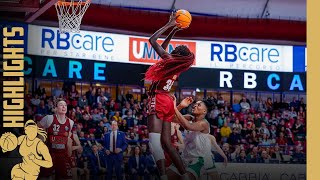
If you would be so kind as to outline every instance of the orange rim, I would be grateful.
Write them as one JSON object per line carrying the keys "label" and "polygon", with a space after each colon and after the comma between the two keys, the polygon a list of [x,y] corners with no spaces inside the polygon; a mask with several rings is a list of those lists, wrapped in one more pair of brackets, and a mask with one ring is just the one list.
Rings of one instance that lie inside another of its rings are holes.
{"label": "orange rim", "polygon": [[67,2],[59,0],[57,3],[57,5],[62,6],[77,6],[79,4],[83,6],[84,4],[85,6],[85,4],[90,2],[90,0],[88,0],[85,2]]}

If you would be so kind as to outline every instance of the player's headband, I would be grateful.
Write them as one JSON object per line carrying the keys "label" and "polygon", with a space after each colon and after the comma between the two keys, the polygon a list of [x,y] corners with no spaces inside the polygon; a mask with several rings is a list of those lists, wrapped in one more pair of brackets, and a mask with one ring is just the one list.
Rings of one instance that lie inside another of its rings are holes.
{"label": "player's headband", "polygon": [[37,126],[37,125],[33,120],[29,120],[25,123],[25,127],[32,126]]}

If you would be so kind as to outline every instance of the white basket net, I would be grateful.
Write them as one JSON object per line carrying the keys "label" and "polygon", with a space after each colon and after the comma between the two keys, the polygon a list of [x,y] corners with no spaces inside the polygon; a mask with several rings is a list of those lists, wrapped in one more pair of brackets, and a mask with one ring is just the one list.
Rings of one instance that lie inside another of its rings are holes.
{"label": "white basket net", "polygon": [[77,0],[75,1],[73,0],[69,1],[61,0],[54,4],[56,5],[55,6],[59,21],[59,25],[60,33],[72,32],[73,33],[79,33],[80,31],[80,27],[82,19],[82,18],[84,14],[88,8],[91,2],[90,0],[83,0],[86,2],[82,2],[82,0]]}

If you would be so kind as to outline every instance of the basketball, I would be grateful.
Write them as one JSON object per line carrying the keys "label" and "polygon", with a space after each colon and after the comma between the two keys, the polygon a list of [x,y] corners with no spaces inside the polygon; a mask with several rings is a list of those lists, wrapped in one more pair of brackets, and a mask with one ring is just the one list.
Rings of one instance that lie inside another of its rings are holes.
{"label": "basketball", "polygon": [[2,135],[0,141],[0,145],[2,149],[3,152],[11,151],[15,149],[17,147],[18,141],[17,137],[14,134],[10,133],[6,133]]}
{"label": "basketball", "polygon": [[190,13],[186,10],[181,9],[177,11],[176,14],[177,19],[176,20],[177,26],[181,28],[187,28],[190,24],[192,20],[192,17]]}

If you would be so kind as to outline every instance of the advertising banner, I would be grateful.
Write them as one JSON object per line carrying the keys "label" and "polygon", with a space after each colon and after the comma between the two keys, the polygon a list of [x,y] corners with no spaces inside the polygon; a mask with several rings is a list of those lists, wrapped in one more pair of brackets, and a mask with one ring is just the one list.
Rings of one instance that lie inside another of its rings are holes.
{"label": "advertising banner", "polygon": [[126,64],[110,62],[96,61],[90,61],[79,59],[71,59],[51,57],[35,56],[29,55],[25,57],[25,69],[24,69],[26,77],[33,77],[41,79],[60,80],[82,82],[95,82],[115,84],[142,85],[144,81],[141,80],[144,78],[143,73],[147,70],[148,66],[144,65],[132,64]]}
{"label": "advertising banner", "polygon": [[[57,28],[41,26],[29,25],[28,38],[28,54],[35,55],[55,57],[91,60],[113,62],[152,65],[161,59],[152,47],[148,41],[149,37],[133,36],[102,32],[82,31],[79,33],[72,33],[60,34]],[[277,72],[305,72],[306,66],[306,55],[304,46],[292,46],[261,44],[239,43],[229,42],[207,41],[172,39],[169,44],[166,50],[170,53],[179,45],[186,45],[195,55],[196,60],[193,67],[200,68],[235,70],[270,71]],[[165,40],[163,39],[158,39],[160,44]]]}
{"label": "advertising banner", "polygon": [[[216,163],[217,168],[217,172],[218,172],[221,180],[306,180],[306,164],[259,164],[253,163],[255,164],[249,163],[229,163],[225,168],[222,163]],[[207,179],[204,177],[200,179]]]}
{"label": "advertising banner", "polygon": [[203,88],[214,89],[237,90],[267,91],[272,92],[306,92],[306,73],[280,72],[257,71],[241,70],[229,70],[219,69],[197,68],[193,68],[181,74],[179,78],[179,86],[186,88]]}

